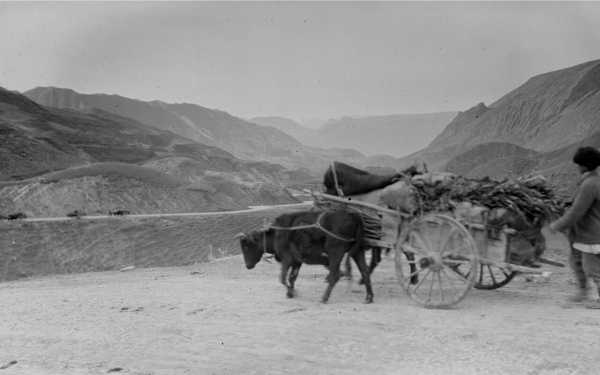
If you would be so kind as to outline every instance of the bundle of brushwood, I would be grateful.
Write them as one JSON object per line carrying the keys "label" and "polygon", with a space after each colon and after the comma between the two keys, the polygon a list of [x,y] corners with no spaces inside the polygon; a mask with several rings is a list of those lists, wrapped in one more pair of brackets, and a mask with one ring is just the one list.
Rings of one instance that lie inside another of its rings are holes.
{"label": "bundle of brushwood", "polygon": [[444,179],[426,178],[418,178],[414,176],[412,182],[418,192],[421,202],[421,207],[424,212],[439,211],[452,211],[456,202],[469,202],[475,205],[485,207],[489,209],[504,208],[521,216],[529,223],[535,226],[552,217],[562,214],[565,204],[563,200],[556,196],[545,180],[539,177],[527,179],[496,181],[488,178],[480,179],[471,179],[459,176]]}

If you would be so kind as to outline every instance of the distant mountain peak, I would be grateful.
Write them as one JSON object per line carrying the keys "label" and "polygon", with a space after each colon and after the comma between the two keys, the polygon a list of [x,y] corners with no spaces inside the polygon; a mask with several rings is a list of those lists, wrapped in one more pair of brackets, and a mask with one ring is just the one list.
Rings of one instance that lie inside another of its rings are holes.
{"label": "distant mountain peak", "polygon": [[474,106],[463,112],[463,111],[459,112],[456,118],[452,121],[471,121],[477,119],[491,109],[486,106],[482,101]]}

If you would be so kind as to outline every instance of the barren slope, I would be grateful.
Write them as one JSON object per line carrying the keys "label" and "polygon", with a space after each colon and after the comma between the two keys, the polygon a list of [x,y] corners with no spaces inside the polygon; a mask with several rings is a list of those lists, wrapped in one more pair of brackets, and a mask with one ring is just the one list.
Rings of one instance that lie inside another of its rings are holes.
{"label": "barren slope", "polygon": [[488,107],[481,103],[466,111],[459,113],[453,121],[424,149],[406,158],[404,163],[410,163],[416,160],[423,160],[436,169],[442,169],[447,161],[478,145],[494,142],[510,143],[536,151],[549,152],[574,144],[591,136],[600,129],[600,60],[595,60],[568,68],[535,76]]}
{"label": "barren slope", "polygon": [[476,146],[470,150],[459,155],[452,159],[446,164],[445,169],[450,172],[469,177],[479,178],[489,176],[494,178],[517,177],[530,172],[537,166],[540,153],[535,151],[523,148],[513,144],[496,142],[492,143],[487,143]]}
{"label": "barren slope", "polygon": [[261,174],[255,170],[250,170],[243,174],[205,170],[195,170],[186,174],[187,180],[177,173],[182,169],[179,165],[170,166],[169,173],[165,173],[158,168],[152,168],[120,163],[99,163],[81,167],[68,169],[44,175],[38,180],[0,186],[0,212],[6,215],[22,211],[30,217],[63,216],[76,209],[87,214],[104,214],[115,209],[124,209],[134,213],[165,213],[209,211],[231,209],[241,209],[251,205],[289,203],[297,202],[282,185],[273,184],[270,174]]}
{"label": "barren slope", "polygon": [[[81,94],[69,89],[50,87],[39,87],[23,93],[30,99],[45,106],[87,112],[97,109],[131,119],[150,128],[167,131],[206,145],[217,146],[244,160],[263,161],[280,164],[290,169],[309,169],[315,174],[319,174],[326,169],[331,160],[341,160],[361,166],[369,165],[368,159],[359,152],[340,149],[341,143],[332,143],[326,142],[322,145],[325,149],[305,146],[293,137],[275,127],[270,126],[272,122],[267,121],[264,126],[242,119],[220,110],[210,109],[195,104],[185,103],[174,104],[157,101],[147,102],[115,95],[97,94]],[[385,150],[377,150],[378,154]]]}
{"label": "barren slope", "polygon": [[115,95],[97,94],[81,94],[69,89],[49,87],[39,87],[26,92],[25,95],[40,104],[57,108],[68,108],[82,111],[89,111],[95,108],[129,118],[156,129],[166,130],[200,143],[219,147],[242,159],[272,161],[292,168],[311,167],[319,159],[303,148],[302,144],[290,136],[274,128],[261,126],[233,116],[226,112],[187,103],[175,104],[158,101],[148,102]]}
{"label": "barren slope", "polygon": [[[83,112],[70,109],[46,108],[17,93],[0,88],[0,189],[0,214],[23,211],[29,215],[59,216],[76,209],[88,212],[105,212],[116,207],[138,212],[156,210],[160,212],[189,211],[242,208],[249,204],[262,204],[292,202],[293,198],[284,189],[285,184],[294,182],[300,171],[289,171],[279,165],[263,162],[251,162],[240,160],[227,151],[184,138],[171,132],[157,129],[103,110],[88,108]],[[170,162],[184,159],[186,163]]]}

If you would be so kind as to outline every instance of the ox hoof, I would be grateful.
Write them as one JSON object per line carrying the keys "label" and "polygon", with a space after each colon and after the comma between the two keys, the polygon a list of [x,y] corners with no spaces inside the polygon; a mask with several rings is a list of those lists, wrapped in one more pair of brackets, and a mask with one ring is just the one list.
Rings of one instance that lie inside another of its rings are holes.
{"label": "ox hoof", "polygon": [[328,298],[322,298],[321,301],[322,304],[327,304],[328,300]]}
{"label": "ox hoof", "polygon": [[367,304],[373,303],[373,296],[367,296],[365,299],[364,303]]}
{"label": "ox hoof", "polygon": [[292,290],[288,290],[286,294],[286,297],[289,298],[294,298],[295,294],[296,293]]}

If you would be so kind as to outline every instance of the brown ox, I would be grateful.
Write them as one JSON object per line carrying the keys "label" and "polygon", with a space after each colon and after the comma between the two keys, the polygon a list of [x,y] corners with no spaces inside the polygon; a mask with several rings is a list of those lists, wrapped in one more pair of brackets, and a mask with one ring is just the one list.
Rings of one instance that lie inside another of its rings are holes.
{"label": "brown ox", "polygon": [[363,245],[363,226],[361,217],[356,213],[341,210],[333,211],[320,211],[312,210],[285,214],[276,218],[271,228],[240,235],[240,242],[246,267],[251,270],[261,259],[264,253],[274,254],[277,261],[281,263],[280,281],[287,289],[287,297],[291,299],[295,295],[294,284],[302,263],[324,265],[330,270],[327,278],[328,286],[323,295],[321,301],[326,304],[330,296],[332,290],[340,277],[340,264],[345,253],[354,259],[362,275],[366,290],[366,303],[371,303],[373,299],[373,293],[366,263]]}

